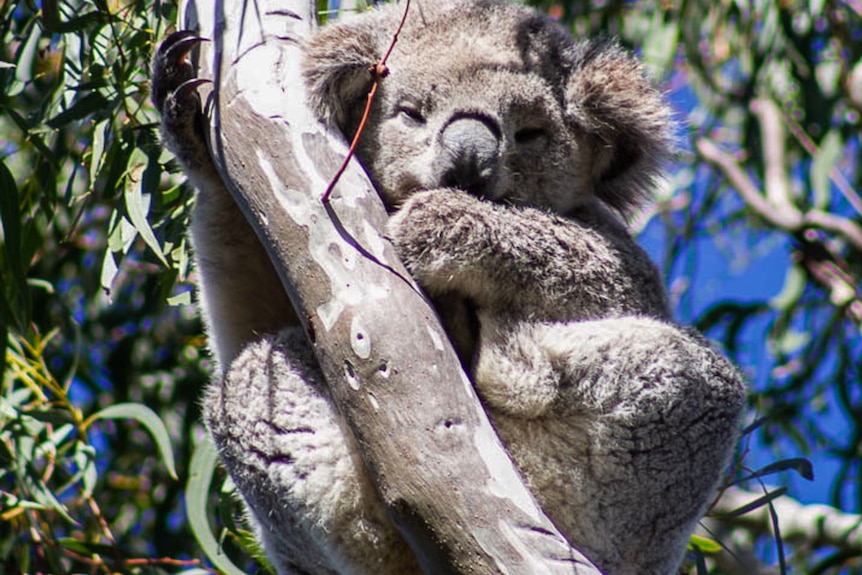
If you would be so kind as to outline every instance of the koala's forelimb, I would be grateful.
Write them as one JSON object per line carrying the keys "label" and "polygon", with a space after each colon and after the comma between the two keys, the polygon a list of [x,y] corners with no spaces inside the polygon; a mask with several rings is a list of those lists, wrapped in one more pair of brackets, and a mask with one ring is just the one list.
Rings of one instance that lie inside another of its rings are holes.
{"label": "koala's forelimb", "polygon": [[[505,309],[517,306],[517,313],[545,320],[574,319],[615,315],[638,314],[664,318],[670,316],[660,279],[645,253],[629,238],[623,226],[613,219],[591,216],[598,207],[592,205],[560,225],[560,216],[535,208],[520,208],[484,201],[462,191],[445,189],[417,193],[393,216],[389,226],[392,239],[413,275],[432,295],[454,292],[470,300],[480,308]],[[548,301],[555,301],[554,316],[549,316]],[[520,210],[524,217],[512,217],[511,210]],[[447,246],[463,246],[458,251]],[[581,261],[571,261],[578,255]]]}
{"label": "koala's forelimb", "polygon": [[348,151],[341,165],[329,183],[321,198],[321,202],[327,202],[331,193],[349,164],[354,154],[370,114],[379,84],[389,73],[386,62],[393,49],[405,22],[410,8],[410,0],[406,0],[402,18],[397,29],[393,34],[391,42],[386,52],[379,62],[375,63],[368,71],[374,79],[367,96],[365,109],[356,132],[352,140]]}

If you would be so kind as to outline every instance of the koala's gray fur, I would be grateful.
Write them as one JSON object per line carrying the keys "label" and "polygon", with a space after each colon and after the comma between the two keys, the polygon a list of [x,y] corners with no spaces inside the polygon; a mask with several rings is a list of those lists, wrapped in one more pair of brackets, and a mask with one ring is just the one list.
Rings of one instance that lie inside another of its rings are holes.
{"label": "koala's gray fur", "polygon": [[[689,534],[711,498],[731,452],[744,402],[744,389],[736,370],[699,336],[673,323],[657,270],[615,216],[639,205],[660,173],[670,137],[669,114],[659,94],[648,84],[637,61],[612,42],[576,42],[532,10],[492,0],[437,0],[415,4],[389,62],[391,73],[383,82],[357,153],[393,213],[387,232],[409,270],[433,298],[496,429],[543,508],[571,542],[609,575],[668,575],[682,560]],[[154,60],[154,100],[163,114],[163,134],[200,191],[192,230],[209,332],[226,377],[211,387],[204,402],[208,425],[267,551],[280,573],[418,574],[417,562],[384,511],[349,432],[330,400],[305,336],[296,327],[292,310],[265,254],[216,174],[200,137],[198,102],[188,83],[193,71],[184,59],[188,37],[166,41]],[[381,58],[396,30],[402,6],[382,8],[323,29],[307,42],[304,68],[310,103],[321,118],[353,137],[371,81],[367,68]]]}

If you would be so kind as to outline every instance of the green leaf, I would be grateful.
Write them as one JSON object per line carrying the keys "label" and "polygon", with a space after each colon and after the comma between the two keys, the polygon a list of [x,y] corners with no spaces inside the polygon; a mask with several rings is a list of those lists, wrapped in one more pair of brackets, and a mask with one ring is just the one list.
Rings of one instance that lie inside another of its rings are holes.
{"label": "green leaf", "polygon": [[16,56],[15,71],[15,80],[10,86],[7,92],[7,97],[14,97],[21,93],[33,80],[34,62],[36,58],[39,42],[42,36],[42,29],[34,21],[31,26],[26,42],[22,44]]}
{"label": "green leaf", "polygon": [[107,119],[95,125],[93,132],[93,139],[90,164],[89,173],[89,186],[92,191],[94,189],[97,177],[103,163],[106,137],[110,130],[109,120]]}
{"label": "green leaf", "polygon": [[830,190],[831,172],[836,165],[844,156],[843,142],[838,129],[832,129],[825,137],[812,163],[810,176],[813,196],[812,200],[814,208],[821,209],[828,209],[831,196]]}
{"label": "green leaf", "polygon": [[145,180],[145,174],[149,159],[140,149],[134,149],[129,160],[126,178],[127,178],[124,196],[127,213],[133,225],[147,245],[155,254],[165,267],[170,267],[162,252],[161,247],[147,219],[150,206],[151,196],[142,192]]}
{"label": "green leaf", "polygon": [[[0,226],[2,226],[2,246],[5,269],[2,273],[5,291],[0,296],[7,296],[8,300],[4,300],[2,321],[22,332],[29,321],[30,295],[27,279],[27,266],[23,251],[21,220],[18,189],[11,172],[5,164],[0,161]],[[2,344],[5,351],[5,338]]]}
{"label": "green leaf", "polygon": [[132,419],[138,422],[148,430],[156,443],[163,461],[171,477],[177,479],[170,437],[164,424],[157,414],[147,406],[139,403],[123,403],[110,406],[93,415],[91,420],[102,419]]}
{"label": "green leaf", "polygon": [[834,97],[840,88],[840,83],[843,65],[841,60],[833,57],[826,57],[815,65],[815,77],[822,93],[828,98]]}
{"label": "green leaf", "polygon": [[196,539],[215,567],[227,575],[246,575],[222,551],[216,538],[213,533],[208,519],[207,508],[208,497],[217,461],[216,449],[211,440],[207,437],[197,447],[191,461],[189,479],[186,487],[185,498],[189,524]]}
{"label": "green leaf", "polygon": [[74,552],[87,556],[96,555],[94,554],[112,556],[116,553],[116,549],[112,545],[89,542],[85,542],[71,538],[61,538],[57,540],[61,546]]}
{"label": "green leaf", "polygon": [[647,69],[648,74],[652,77],[662,77],[671,68],[673,60],[676,55],[680,40],[680,33],[679,22],[673,19],[665,20],[663,11],[656,10],[651,20],[649,33],[645,37],[642,47],[642,59]]}
{"label": "green leaf", "polygon": [[728,513],[724,513],[718,516],[721,519],[729,519],[744,515],[753,510],[768,504],[775,499],[783,495],[788,491],[787,487],[780,487],[739,508]]}
{"label": "green leaf", "polygon": [[79,470],[74,479],[77,480],[79,476],[83,485],[83,493],[84,497],[90,497],[95,489],[98,477],[95,461],[95,448],[83,442],[77,442],[74,457],[75,463]]}
{"label": "green leaf", "polygon": [[26,118],[11,108],[7,107],[3,109],[3,114],[14,122],[19,129],[27,135],[27,142],[35,147],[41,154],[42,159],[47,161],[55,168],[59,168],[59,162],[54,152],[44,141],[38,132],[34,131]]}
{"label": "green leaf", "polygon": [[114,253],[109,249],[105,251],[100,274],[100,286],[109,296],[112,292],[113,282],[119,270]]}
{"label": "green leaf", "polygon": [[798,331],[789,327],[772,338],[770,338],[769,345],[769,349],[776,353],[784,355],[790,355],[801,349],[811,341],[811,333]]}
{"label": "green leaf", "polygon": [[192,302],[192,290],[188,290],[179,293],[173,296],[168,297],[167,300],[168,305],[173,306],[181,306],[190,305]]}
{"label": "green leaf", "polygon": [[72,106],[52,118],[46,122],[48,126],[55,129],[60,128],[74,121],[83,119],[96,113],[110,108],[110,102],[103,96],[97,92],[92,92],[75,101]]}
{"label": "green leaf", "polygon": [[741,480],[743,481],[765,476],[785,471],[796,471],[800,476],[809,481],[813,481],[814,477],[813,466],[810,461],[804,458],[790,458],[772,463],[754,472]]}
{"label": "green leaf", "polygon": [[69,514],[64,505],[60,502],[52,491],[38,476],[31,466],[28,466],[28,473],[23,477],[23,481],[29,491],[32,495],[35,502],[43,506],[47,509],[52,509],[70,524],[76,526],[80,526]]}
{"label": "green leaf", "polygon": [[792,265],[787,270],[784,285],[781,292],[770,300],[769,305],[774,309],[784,311],[795,307],[802,295],[806,286],[807,280],[805,272],[797,265]]}
{"label": "green leaf", "polygon": [[713,554],[722,550],[723,548],[719,543],[711,539],[694,534],[691,534],[688,545],[688,549],[692,551],[695,547],[705,554]]}

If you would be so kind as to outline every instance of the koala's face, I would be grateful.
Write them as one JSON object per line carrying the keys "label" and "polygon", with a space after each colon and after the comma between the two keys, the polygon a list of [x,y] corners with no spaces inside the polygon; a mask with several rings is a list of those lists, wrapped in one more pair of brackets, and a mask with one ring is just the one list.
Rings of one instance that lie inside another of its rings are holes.
{"label": "koala's face", "polygon": [[[635,205],[659,172],[659,162],[667,150],[668,116],[661,99],[645,79],[637,62],[612,43],[577,43],[531,10],[495,0],[436,0],[432,3],[415,2],[388,62],[391,74],[380,82],[376,99],[356,152],[389,207],[395,208],[415,191],[455,187],[494,201],[545,207],[562,214],[579,205],[598,199],[623,212]],[[401,19],[402,5],[391,5],[328,28],[312,37],[306,45],[305,73],[311,103],[324,120],[334,123],[351,139],[361,119],[371,81],[368,68],[384,54]]]}
{"label": "koala's face", "polygon": [[444,63],[430,71],[417,70],[408,55],[400,59],[397,51],[392,58],[393,73],[383,81],[367,130],[357,151],[388,205],[396,206],[414,191],[446,187],[459,188],[490,200],[548,207],[562,213],[569,211],[578,201],[589,197],[589,159],[592,155],[589,138],[569,130],[565,124],[562,106],[551,85],[539,76],[527,72],[516,62],[477,61]]}

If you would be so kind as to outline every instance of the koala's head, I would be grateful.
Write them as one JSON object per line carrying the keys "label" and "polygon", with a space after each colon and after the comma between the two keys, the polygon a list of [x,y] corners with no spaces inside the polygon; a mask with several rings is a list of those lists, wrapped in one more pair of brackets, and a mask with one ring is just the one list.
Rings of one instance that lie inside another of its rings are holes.
{"label": "koala's head", "polygon": [[[444,187],[459,188],[491,200],[544,207],[563,213],[596,199],[626,214],[648,194],[669,150],[670,115],[661,98],[646,79],[638,62],[612,41],[575,42],[551,22],[529,9],[493,0],[438,0],[414,3],[387,63],[391,74],[382,80],[357,152],[388,206],[395,207],[413,192]],[[306,42],[304,68],[310,103],[317,113],[351,139],[359,124],[373,79],[368,69],[383,57],[398,27],[404,6],[388,6],[325,28]]]}

